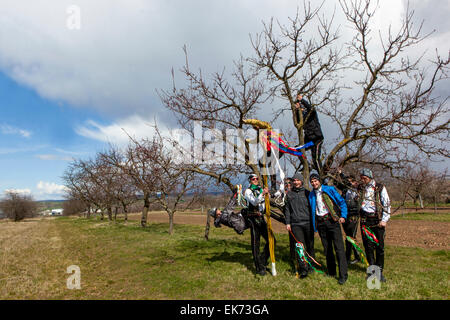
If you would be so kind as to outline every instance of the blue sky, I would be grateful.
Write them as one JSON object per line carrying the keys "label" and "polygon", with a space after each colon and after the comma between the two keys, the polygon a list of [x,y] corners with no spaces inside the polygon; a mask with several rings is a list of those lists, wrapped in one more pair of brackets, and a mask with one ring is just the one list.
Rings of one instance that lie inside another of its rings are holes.
{"label": "blue sky", "polygon": [[[156,89],[171,87],[171,68],[177,72],[185,62],[182,47],[187,45],[191,66],[197,70],[200,66],[205,75],[231,66],[240,55],[249,56],[253,53],[248,35],[262,31],[262,22],[274,17],[286,24],[302,1],[282,0],[212,1],[206,0],[172,1],[154,0],[150,1],[132,0],[42,0],[38,1],[16,0],[2,0],[0,11],[0,194],[9,188],[29,192],[37,199],[61,199],[64,191],[61,177],[71,158],[88,157],[111,143],[122,145],[127,141],[125,133],[138,137],[151,135],[150,123],[157,121],[159,125],[175,128],[174,118],[162,108]],[[424,31],[437,30],[424,44],[427,48],[439,48],[444,56],[448,51],[450,0],[410,0],[417,16],[426,20]],[[386,30],[390,22],[395,28],[406,6],[406,0],[382,1],[374,27]],[[67,22],[73,17],[72,4],[80,9],[80,29],[70,29]],[[338,1],[325,1],[323,9],[325,15],[331,16],[338,5]],[[345,19],[336,14],[336,24],[345,24]],[[345,41],[348,29],[342,26],[342,36]],[[441,10],[429,10],[438,6]],[[427,52],[433,57],[434,50]]]}
{"label": "blue sky", "polygon": [[20,85],[1,72],[0,74],[0,190],[11,189],[29,190],[37,199],[56,198],[61,198],[61,189],[56,187],[62,185],[61,176],[72,157],[87,157],[103,146],[102,142],[92,139],[87,139],[76,133],[74,129],[84,123],[87,119],[94,120],[101,120],[96,112],[88,108],[74,108],[66,104],[52,101],[41,97],[31,89]]}

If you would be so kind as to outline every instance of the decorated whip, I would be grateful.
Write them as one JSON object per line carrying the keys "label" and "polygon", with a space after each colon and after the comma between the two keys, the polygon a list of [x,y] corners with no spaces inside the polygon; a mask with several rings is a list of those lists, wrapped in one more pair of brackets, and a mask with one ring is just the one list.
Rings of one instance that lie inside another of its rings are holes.
{"label": "decorated whip", "polygon": [[361,261],[366,264],[367,267],[369,267],[369,264],[362,249],[357,245],[356,240],[349,236],[346,236],[347,242],[348,240],[359,253],[361,258]]}
{"label": "decorated whip", "polygon": [[304,262],[305,264],[310,266],[315,272],[323,274],[325,272],[316,269],[312,264],[311,265],[310,259],[316,264],[320,266],[321,266],[318,262],[311,257],[304,248],[303,244],[301,242],[297,242],[296,245],[296,251],[299,256],[300,260]]}
{"label": "decorated whip", "polygon": [[323,272],[314,268],[311,263],[310,260],[312,260],[316,265],[321,266],[305,249],[303,243],[302,243],[296,239],[292,231],[290,229],[289,231],[296,242],[296,252],[298,253],[300,260],[304,262],[305,264],[309,264],[314,271],[323,274]]}
{"label": "decorated whip", "polygon": [[376,244],[377,245],[379,245],[379,241],[373,233],[370,228],[365,226],[366,225],[362,225],[362,230],[364,235],[365,235],[368,240]]}
{"label": "decorated whip", "polygon": [[242,207],[246,207],[248,206],[242,192],[242,185],[240,184],[236,186],[237,188],[237,192],[236,190],[237,196],[237,204]]}
{"label": "decorated whip", "polygon": [[[276,276],[277,274],[275,266],[274,242],[274,237],[271,224],[271,220],[270,215],[271,215],[270,206],[270,201],[269,196],[267,193],[265,196],[265,206],[267,221],[268,236],[269,242],[269,251],[272,265],[271,270],[273,276]],[[268,187],[267,179],[267,175],[263,175],[263,180],[264,188]]]}
{"label": "decorated whip", "polygon": [[[265,196],[265,207],[267,222],[268,237],[269,243],[269,248],[270,256],[272,264],[271,272],[274,277],[277,274],[275,266],[274,241],[274,237],[272,229],[271,222],[270,213],[271,215],[270,206],[270,201],[269,196],[267,193]],[[260,129],[265,129],[270,133],[272,129],[271,125],[267,122],[255,119],[244,119],[243,123],[251,125]],[[264,159],[263,168],[266,174],[263,174],[263,187],[268,188],[267,178],[266,157],[266,152],[264,152]],[[266,151],[270,151],[270,144],[265,143]]]}
{"label": "decorated whip", "polygon": [[296,147],[292,147],[287,144],[280,136],[280,135],[272,131],[268,131],[267,133],[263,133],[262,136],[262,140],[266,143],[268,148],[271,146],[277,149],[282,153],[286,153],[300,157],[304,157],[304,155],[300,150],[314,145],[314,142],[309,142],[301,146]]}

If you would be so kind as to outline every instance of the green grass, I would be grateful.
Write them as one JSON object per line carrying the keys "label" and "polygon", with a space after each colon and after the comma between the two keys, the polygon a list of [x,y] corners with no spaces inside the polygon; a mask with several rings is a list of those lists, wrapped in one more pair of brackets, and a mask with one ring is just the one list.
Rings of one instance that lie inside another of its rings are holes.
{"label": "green grass", "polygon": [[[397,205],[402,205],[402,207],[407,208],[413,209],[419,207],[419,203],[414,204],[412,201],[403,203],[399,201],[392,201],[391,205],[394,207],[399,206]],[[438,207],[443,207],[450,208],[450,203],[443,202],[440,202],[436,203],[437,208]],[[428,203],[426,202],[423,204],[425,208],[432,209],[434,209],[435,205],[434,203]]]}
{"label": "green grass", "polygon": [[[263,277],[255,275],[250,245],[250,235],[248,229],[241,237],[226,227],[211,229],[209,242],[203,239],[204,226],[176,225],[174,235],[168,236],[168,224],[151,224],[145,229],[138,226],[138,222],[118,223],[104,221],[62,217],[55,220],[37,222],[62,238],[58,251],[47,251],[28,248],[21,264],[18,259],[14,264],[4,263],[2,271],[11,275],[35,267],[34,259],[47,260],[53,272],[29,273],[35,286],[30,292],[30,287],[10,286],[8,293],[0,290],[0,299],[35,298],[58,299],[293,299],[449,299],[450,252],[446,250],[434,251],[416,248],[386,247],[386,268],[385,275],[388,280],[379,290],[369,290],[366,285],[364,267],[360,264],[349,266],[349,281],[341,287],[336,279],[316,273],[305,279],[295,279],[290,261],[287,234],[277,234],[276,258],[278,275],[274,278],[270,275]],[[77,265],[81,268],[81,290],[66,290],[66,267],[72,264]],[[326,262],[320,240],[315,237],[316,259],[321,263]]]}
{"label": "green grass", "polygon": [[392,219],[399,220],[414,220],[433,221],[446,222],[450,222],[450,213],[446,213],[438,212],[437,213],[431,212],[416,212],[418,213],[413,213],[399,214],[392,216]]}

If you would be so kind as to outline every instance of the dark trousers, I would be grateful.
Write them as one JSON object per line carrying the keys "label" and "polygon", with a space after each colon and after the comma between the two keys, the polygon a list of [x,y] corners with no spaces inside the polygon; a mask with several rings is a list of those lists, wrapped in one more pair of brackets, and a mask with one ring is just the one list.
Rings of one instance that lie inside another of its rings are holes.
{"label": "dark trousers", "polygon": [[[311,257],[315,258],[314,245],[314,232],[311,225],[307,224],[308,225],[291,225],[291,230],[295,237],[294,242],[294,250],[296,250],[295,247],[296,242],[295,239],[303,244],[304,248]],[[307,264],[305,262],[301,261],[299,256],[297,252],[295,251],[296,260],[298,263],[300,273],[304,273],[308,271],[311,267]]]}
{"label": "dark trousers", "polygon": [[318,221],[317,229],[323,246],[326,257],[328,273],[331,277],[336,275],[336,264],[333,246],[336,253],[338,263],[339,271],[339,278],[347,277],[347,270],[348,266],[345,254],[344,243],[340,226],[339,222],[335,222],[331,218],[324,221]]}
{"label": "dark trousers", "polygon": [[[251,235],[251,239],[252,253],[256,269],[257,273],[258,271],[265,270],[268,258],[270,257],[269,244],[267,226],[263,216],[254,216],[250,217],[249,216],[247,221],[250,227]],[[260,255],[260,243],[261,235],[266,242],[262,253]]]}
{"label": "dark trousers", "polygon": [[311,149],[312,163],[314,169],[321,175],[322,169],[321,160],[320,162],[322,143],[323,145],[323,140],[318,140],[320,141],[315,141],[314,140],[315,144]]}
{"label": "dark trousers", "polygon": [[[346,221],[343,225],[344,233],[345,231],[346,236],[349,236],[353,238],[356,238],[357,229],[358,225],[358,216],[351,216],[346,219]],[[360,256],[358,252],[354,246],[347,240],[345,240],[345,248],[347,263],[350,261],[352,251],[353,249],[355,259],[359,260]]]}
{"label": "dark trousers", "polygon": [[[361,232],[363,243],[365,250],[366,257],[368,261],[369,265],[378,265],[383,271],[384,265],[384,246],[385,232],[385,228],[379,227],[378,224],[380,220],[376,219],[361,220]],[[376,244],[369,240],[364,234],[362,227],[364,224],[371,229],[372,233],[375,235],[379,242],[379,245]]]}

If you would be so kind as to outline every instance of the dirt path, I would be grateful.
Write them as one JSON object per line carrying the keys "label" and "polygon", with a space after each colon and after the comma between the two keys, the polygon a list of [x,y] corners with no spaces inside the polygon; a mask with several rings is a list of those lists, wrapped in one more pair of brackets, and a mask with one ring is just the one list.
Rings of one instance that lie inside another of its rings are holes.
{"label": "dirt path", "polygon": [[[450,222],[425,221],[405,220],[392,220],[388,223],[387,230],[387,235],[385,241],[387,245],[411,247],[418,247],[430,249],[443,249],[450,250]],[[206,225],[206,216],[199,215],[177,213],[174,218],[175,224],[183,224]],[[150,212],[148,218],[150,223],[168,223],[168,217],[166,213],[156,212]],[[274,220],[273,225],[274,232],[279,233],[286,232],[284,225]],[[140,220],[140,214],[130,214],[130,220]],[[214,233],[214,226],[210,232]],[[359,232],[357,238],[361,240]]]}

